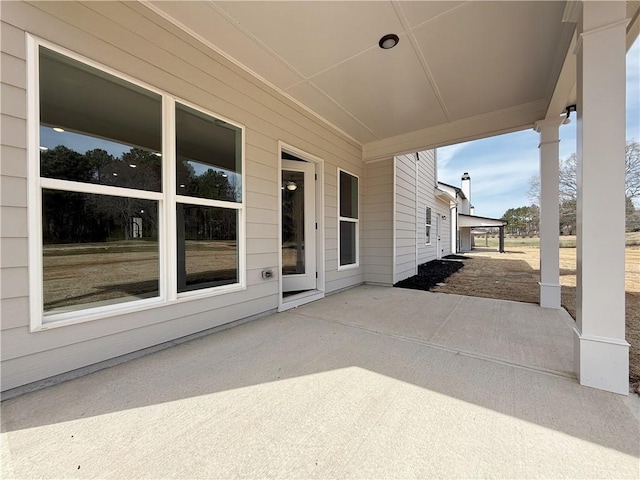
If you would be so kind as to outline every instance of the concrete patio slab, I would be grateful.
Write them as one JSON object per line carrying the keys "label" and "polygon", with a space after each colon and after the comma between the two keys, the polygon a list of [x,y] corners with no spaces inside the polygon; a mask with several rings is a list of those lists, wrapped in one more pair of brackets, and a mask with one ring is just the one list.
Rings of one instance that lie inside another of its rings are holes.
{"label": "concrete patio slab", "polygon": [[[628,398],[579,386],[575,379],[530,365],[509,364],[509,359],[526,362],[538,351],[555,350],[558,339],[536,338],[538,346],[523,354],[506,339],[495,343],[494,360],[465,338],[474,330],[464,323],[464,298],[377,287],[359,287],[311,304],[189,342],[96,373],[2,402],[2,478],[384,478],[639,478],[640,444],[637,397]],[[496,310],[505,320],[512,314],[518,324],[540,308],[514,303],[508,308],[490,302],[483,306],[493,315],[467,317],[469,322],[489,321],[486,336],[495,335]],[[456,352],[454,348],[430,345],[419,324],[420,310],[436,312],[449,320],[438,324],[436,314],[424,316],[428,338],[455,347],[451,324],[467,330],[459,344],[483,354]],[[399,316],[378,306],[383,297],[385,305],[404,305]],[[570,327],[558,317],[549,319],[560,330]],[[407,319],[405,330],[395,324]],[[476,343],[491,342],[481,335]],[[334,319],[320,318],[335,311]]]}
{"label": "concrete patio slab", "polygon": [[573,319],[565,310],[543,309],[536,305],[510,301],[400,289],[392,289],[370,286],[364,286],[358,289],[328,297],[322,302],[307,305],[298,310],[300,314],[348,325],[360,327],[383,333],[397,335],[441,347],[515,364],[549,371],[573,377]]}

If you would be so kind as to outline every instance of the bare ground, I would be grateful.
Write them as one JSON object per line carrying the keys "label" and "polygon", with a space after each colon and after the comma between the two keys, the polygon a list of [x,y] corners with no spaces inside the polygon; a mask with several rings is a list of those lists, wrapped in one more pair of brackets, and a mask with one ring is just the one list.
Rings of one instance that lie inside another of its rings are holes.
{"label": "bare ground", "polygon": [[[464,267],[446,280],[446,285],[433,288],[431,291],[535,303],[539,303],[539,249],[535,246],[521,245],[513,248],[502,254],[494,250],[475,249],[474,253],[466,254],[470,259],[464,261]],[[630,382],[640,394],[640,247],[626,247],[626,273],[625,278],[626,300],[626,338],[630,345]],[[562,306],[576,319],[576,248],[560,248],[560,268],[562,291]]]}

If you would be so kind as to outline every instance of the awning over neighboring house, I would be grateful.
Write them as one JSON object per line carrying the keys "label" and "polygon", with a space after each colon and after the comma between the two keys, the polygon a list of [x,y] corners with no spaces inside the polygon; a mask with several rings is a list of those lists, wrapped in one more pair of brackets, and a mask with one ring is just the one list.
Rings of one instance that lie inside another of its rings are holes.
{"label": "awning over neighboring house", "polygon": [[[499,252],[504,253],[504,227],[508,224],[504,220],[464,214],[458,214],[458,228],[472,228],[485,227],[483,228],[495,227],[499,228]],[[472,248],[472,242],[469,247]],[[472,239],[468,240],[471,242]]]}
{"label": "awning over neighboring house", "polygon": [[506,221],[499,219],[462,214],[458,214],[458,228],[471,227],[503,227],[508,224]]}

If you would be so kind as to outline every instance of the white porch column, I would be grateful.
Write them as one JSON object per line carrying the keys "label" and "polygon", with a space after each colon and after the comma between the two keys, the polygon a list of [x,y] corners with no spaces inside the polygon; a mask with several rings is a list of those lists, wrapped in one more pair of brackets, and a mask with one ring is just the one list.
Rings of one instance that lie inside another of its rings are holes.
{"label": "white porch column", "polygon": [[622,394],[628,394],[628,344],[625,340],[625,201],[624,197],[625,179],[625,33],[626,29],[625,1],[599,2],[582,2],[582,12],[578,23],[577,70],[577,148],[578,166],[577,243],[577,319],[574,356],[575,369],[581,384]]}
{"label": "white porch column", "polygon": [[565,117],[537,122],[534,129],[540,133],[540,259],[540,306],[546,308],[561,309],[561,290],[559,278],[559,127]]}

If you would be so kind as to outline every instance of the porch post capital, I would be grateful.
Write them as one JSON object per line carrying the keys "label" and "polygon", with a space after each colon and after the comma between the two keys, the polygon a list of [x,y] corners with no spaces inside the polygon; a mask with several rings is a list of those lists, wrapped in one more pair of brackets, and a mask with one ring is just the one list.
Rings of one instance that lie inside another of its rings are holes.
{"label": "porch post capital", "polygon": [[537,121],[534,123],[534,127],[533,129],[537,132],[541,134],[543,129],[554,127],[559,129],[560,125],[562,125],[566,119],[566,116],[560,116],[556,118],[550,118]]}

